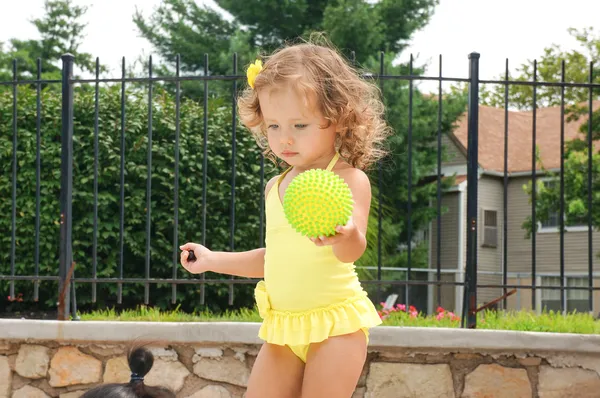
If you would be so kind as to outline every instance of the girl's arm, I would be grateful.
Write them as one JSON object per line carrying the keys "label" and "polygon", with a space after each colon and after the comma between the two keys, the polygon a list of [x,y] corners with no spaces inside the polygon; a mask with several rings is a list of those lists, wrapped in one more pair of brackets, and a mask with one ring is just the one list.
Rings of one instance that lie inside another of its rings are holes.
{"label": "girl's arm", "polygon": [[[261,248],[243,252],[214,252],[199,244],[191,243],[187,243],[180,246],[181,252],[180,260],[183,267],[191,273],[197,274],[209,271],[224,274],[242,277],[256,278],[260,278],[264,277],[264,266],[265,248]],[[276,181],[277,176],[268,182],[265,191],[265,196]],[[193,249],[196,259],[193,261],[188,261],[189,251]]]}
{"label": "girl's arm", "polygon": [[243,252],[209,252],[205,261],[206,271],[242,277],[255,278],[260,278],[264,277],[264,262],[265,249],[261,248]]}
{"label": "girl's arm", "polygon": [[371,187],[370,182],[366,174],[359,169],[351,168],[338,170],[339,175],[345,180],[352,192],[354,203],[353,213],[351,219],[347,225],[338,227],[336,235],[331,237],[313,240],[318,246],[331,245],[335,255],[341,262],[351,263],[356,261],[362,256],[366,249],[367,245],[366,235],[371,201]]}

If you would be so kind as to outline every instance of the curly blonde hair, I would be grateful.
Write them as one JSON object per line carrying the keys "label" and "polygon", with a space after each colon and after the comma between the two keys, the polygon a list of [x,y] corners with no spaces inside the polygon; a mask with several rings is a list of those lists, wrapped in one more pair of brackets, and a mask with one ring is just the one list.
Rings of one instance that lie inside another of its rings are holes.
{"label": "curly blonde hair", "polygon": [[241,93],[238,99],[239,114],[242,123],[250,130],[267,157],[276,160],[268,145],[266,129],[258,97],[260,91],[280,84],[292,84],[309,98],[316,98],[318,108],[328,122],[336,124],[338,132],[337,147],[341,157],[354,167],[364,170],[386,154],[382,145],[390,130],[384,119],[384,106],[380,98],[381,93],[376,85],[361,78],[355,68],[350,65],[332,48],[307,42],[281,48],[265,59],[263,68],[256,78],[253,89],[249,86]]}

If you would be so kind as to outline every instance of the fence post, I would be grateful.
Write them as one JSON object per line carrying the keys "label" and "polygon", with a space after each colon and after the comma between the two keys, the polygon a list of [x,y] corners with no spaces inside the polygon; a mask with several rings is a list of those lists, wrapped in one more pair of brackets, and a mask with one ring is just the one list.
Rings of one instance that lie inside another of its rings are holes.
{"label": "fence post", "polygon": [[62,57],[62,118],[61,141],[61,179],[60,202],[60,262],[59,267],[58,320],[68,320],[70,315],[70,293],[69,284],[72,262],[72,196],[73,150],[73,87],[71,81],[73,74],[74,55],[64,53]]}
{"label": "fence post", "polygon": [[474,52],[469,55],[470,64],[469,73],[468,112],[468,142],[467,165],[467,243],[466,266],[466,278],[465,282],[467,291],[465,297],[467,301],[467,328],[476,328],[477,315],[475,311],[477,306],[477,245],[478,181],[478,117],[479,95],[479,62],[480,54]]}

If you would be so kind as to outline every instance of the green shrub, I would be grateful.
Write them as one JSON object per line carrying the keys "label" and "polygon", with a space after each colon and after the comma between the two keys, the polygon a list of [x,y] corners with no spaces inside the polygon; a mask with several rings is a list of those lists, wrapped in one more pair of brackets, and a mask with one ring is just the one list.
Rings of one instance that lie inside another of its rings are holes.
{"label": "green shrub", "polygon": [[[179,278],[191,277],[174,260],[174,227],[175,101],[172,95],[156,87],[153,98],[153,120],[150,273],[151,278],[171,278],[174,264]],[[99,124],[98,233],[97,262],[98,277],[119,277],[121,95],[119,86],[101,87],[99,95]],[[125,277],[145,277],[147,156],[148,134],[148,102],[146,90],[133,87],[126,93],[125,138],[125,195],[123,265]],[[73,258],[77,277],[92,277],[94,153],[94,93],[87,87],[77,87],[74,97],[73,226]],[[45,89],[42,94],[41,133],[41,182],[40,275],[58,275],[59,260],[61,97]],[[208,176],[206,238],[207,246],[215,250],[229,250],[230,232],[232,111],[230,104],[222,99],[210,99],[208,116]],[[16,275],[34,275],[36,186],[36,92],[28,88],[18,88],[18,155],[16,239]],[[178,245],[188,241],[200,242],[202,238],[203,105],[194,101],[182,100],[180,111],[180,157]],[[263,193],[260,183],[260,152],[252,137],[239,124],[237,132],[235,224],[234,243],[236,251],[259,247],[259,198]],[[0,92],[0,198],[0,231],[0,274],[10,274],[12,165],[12,92]],[[208,307],[217,310],[227,307],[228,289],[226,285],[208,285],[206,294]],[[176,299],[187,309],[198,308],[200,285],[179,285]],[[150,303],[164,308],[170,306],[171,286],[150,284]],[[143,284],[124,284],[123,303],[125,307],[140,304],[143,299]],[[41,282],[40,293],[43,307],[54,308],[57,294],[57,283]],[[115,304],[117,285],[98,284],[98,307]],[[252,285],[240,285],[235,288],[235,306],[252,306]],[[84,306],[91,302],[91,285],[77,284],[77,303]],[[23,293],[26,302],[32,299],[32,282],[17,282],[17,292]],[[265,162],[266,178],[274,174],[274,166]],[[8,282],[1,282],[2,295],[8,296]],[[206,275],[210,279],[224,276]]]}
{"label": "green shrub", "polygon": [[[174,179],[176,118],[176,103],[173,93],[156,86],[153,97],[151,230],[150,249],[150,278],[172,278],[175,267],[177,278],[191,278],[178,264],[179,244],[189,241],[202,242],[203,104],[183,98],[180,105],[179,221],[177,241],[174,237]],[[97,274],[99,278],[119,278],[120,250],[120,194],[121,94],[119,85],[101,87],[99,93],[98,141],[99,145]],[[126,93],[125,136],[125,192],[123,277],[145,277],[147,156],[148,136],[148,93],[146,88],[130,84]],[[76,277],[92,277],[94,180],[94,93],[89,85],[75,87],[74,100],[73,224],[73,258],[76,263]],[[42,90],[41,125],[40,275],[58,275],[59,261],[61,121],[61,98],[57,85]],[[206,243],[212,250],[230,250],[232,127],[231,99],[210,97],[208,108],[208,167]],[[19,87],[17,104],[18,148],[16,243],[16,275],[34,275],[36,187],[36,91],[28,87]],[[260,150],[247,130],[238,123],[237,134],[234,249],[238,251],[259,247],[260,204],[263,191],[260,185]],[[378,237],[378,183],[376,167],[373,176],[373,197],[369,223],[367,252],[356,264],[360,266],[377,266],[379,238],[382,246],[382,265],[389,267],[407,266],[406,252],[397,251],[403,229],[402,180],[392,178],[394,191],[384,193],[382,236]],[[13,91],[0,88],[0,198],[0,230],[7,231],[0,236],[0,275],[9,275],[11,258],[12,132]],[[117,305],[117,285],[113,283],[98,283],[97,304],[91,304],[91,284],[80,282],[77,286],[77,303],[83,310]],[[229,287],[223,283],[206,287],[206,309],[221,311],[228,308]],[[200,284],[178,285],[176,301],[184,311],[200,310],[199,298]],[[150,284],[150,304],[163,309],[171,308],[171,284]],[[143,302],[144,284],[123,284],[123,308],[130,308]],[[56,282],[41,282],[39,310],[55,308],[58,287]],[[253,284],[235,285],[234,308],[253,306]],[[16,292],[23,295],[24,302],[16,305],[22,307],[33,306],[33,283],[16,282]],[[412,268],[427,267],[426,246],[413,251]],[[275,165],[265,161],[265,182],[277,172]],[[376,272],[358,268],[360,277],[368,280],[376,279]],[[0,281],[0,293],[7,297],[9,283]],[[373,284],[365,286],[372,297],[378,288]],[[208,274],[207,279],[229,278],[221,275]],[[385,294],[395,291],[395,287],[385,287]],[[394,273],[391,277],[404,278],[403,274]],[[426,184],[430,192],[436,184]]]}

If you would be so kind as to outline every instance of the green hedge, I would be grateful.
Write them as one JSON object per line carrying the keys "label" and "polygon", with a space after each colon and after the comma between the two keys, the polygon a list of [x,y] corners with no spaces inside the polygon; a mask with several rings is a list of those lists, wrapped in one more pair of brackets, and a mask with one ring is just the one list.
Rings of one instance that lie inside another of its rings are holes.
{"label": "green hedge", "polygon": [[[153,99],[153,121],[151,225],[151,277],[171,277],[173,268],[175,103],[173,96],[156,87]],[[99,98],[98,277],[118,277],[119,256],[121,99],[119,86],[101,87]],[[124,277],[143,277],[145,273],[148,107],[147,90],[133,87],[127,91],[126,116],[124,251]],[[76,277],[92,276],[94,135],[94,93],[87,87],[77,87],[74,95],[73,256],[76,265]],[[42,92],[41,137],[41,209],[40,232],[40,275],[57,275],[59,260],[61,97],[51,89]],[[232,117],[230,104],[222,99],[211,99],[209,106],[208,137],[207,244],[213,250],[229,250],[230,231],[231,149]],[[18,88],[18,158],[16,240],[16,274],[34,275],[36,185],[36,92],[28,88]],[[203,105],[192,101],[181,100],[180,143],[179,243],[201,240],[202,216]],[[259,246],[260,151],[253,139],[242,126],[237,126],[235,250],[245,250]],[[10,274],[12,167],[12,91],[2,91],[0,95],[0,228],[0,274]],[[207,286],[207,307],[216,310],[227,307],[228,289],[226,285],[212,286]],[[179,285],[177,300],[186,309],[199,308],[199,285]],[[165,308],[170,306],[171,285],[151,285],[150,303]],[[143,303],[143,285],[125,284],[123,288],[124,307]],[[40,289],[41,308],[55,308],[57,283],[42,282]],[[98,284],[98,307],[116,304],[116,284]],[[252,306],[252,287],[247,284],[235,287],[235,306]],[[83,307],[91,301],[91,285],[77,284],[77,303]],[[32,282],[18,282],[16,291],[28,302],[33,298]],[[266,179],[275,172],[273,165],[265,161]],[[8,296],[8,282],[1,282],[3,296]],[[180,267],[178,277],[190,277]],[[218,275],[206,275],[210,278],[222,277]]]}
{"label": "green hedge", "polygon": [[[172,93],[156,86],[153,98],[153,124],[151,228],[151,278],[171,278],[173,273],[175,101]],[[99,92],[98,277],[119,277],[121,96],[119,85],[102,87]],[[139,277],[145,276],[148,107],[147,89],[130,84],[126,97],[126,108],[124,277]],[[73,252],[77,277],[92,277],[94,134],[94,93],[89,86],[77,86],[74,95]],[[42,91],[41,140],[41,173],[40,275],[57,275],[59,263],[61,100],[57,87],[49,87]],[[208,129],[207,246],[214,250],[230,250],[231,152],[232,117],[231,100],[226,98],[211,98],[209,102]],[[36,91],[19,87],[17,106],[18,144],[16,275],[34,275],[36,186]],[[203,104],[183,98],[180,110],[179,243],[202,240]],[[238,125],[237,133],[235,226],[234,241],[236,251],[259,247],[259,220],[262,189],[260,185],[260,150],[244,126]],[[407,266],[406,253],[397,251],[403,229],[403,178],[392,178],[384,197],[382,236],[378,237],[377,169],[375,169],[367,251],[357,265],[377,265],[379,237],[382,244],[382,262],[384,266]],[[0,275],[10,274],[12,169],[12,90],[0,90],[0,231]],[[116,305],[117,289],[116,284],[98,284],[97,304],[91,304],[91,285],[77,283],[77,303],[84,310]],[[219,312],[229,307],[227,284],[206,286],[206,309]],[[177,303],[185,311],[205,309],[199,305],[200,285],[179,285]],[[150,303],[164,309],[171,308],[171,286],[151,284]],[[123,307],[132,307],[143,303],[144,285],[126,283],[123,287]],[[38,309],[55,309],[57,283],[42,282]],[[252,285],[236,285],[234,304],[236,308],[253,306]],[[16,293],[23,293],[24,303],[9,305],[8,309],[32,307],[33,287],[32,282],[16,282]],[[427,246],[422,245],[413,252],[413,268],[427,267]],[[265,161],[266,181],[277,172],[275,165]],[[361,279],[375,279],[378,273],[358,268]],[[8,282],[0,282],[0,294],[9,295]],[[176,264],[178,277],[191,277]],[[392,161],[390,174],[404,163]],[[371,295],[377,291],[376,285],[365,285]],[[403,274],[395,273],[384,277],[405,279]],[[384,294],[395,291],[395,287],[385,286]],[[209,273],[208,279],[228,277]],[[433,192],[434,184],[419,188]],[[393,158],[405,156],[394,153]]]}

